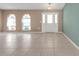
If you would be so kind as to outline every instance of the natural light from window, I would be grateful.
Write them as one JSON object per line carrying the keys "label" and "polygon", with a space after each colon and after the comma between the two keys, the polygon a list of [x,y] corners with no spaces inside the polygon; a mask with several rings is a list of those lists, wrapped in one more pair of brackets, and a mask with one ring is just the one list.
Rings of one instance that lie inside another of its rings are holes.
{"label": "natural light from window", "polygon": [[25,14],[22,19],[22,29],[23,31],[27,31],[31,30],[31,18],[29,14]]}
{"label": "natural light from window", "polygon": [[53,16],[54,15],[51,14],[47,15],[47,23],[53,23]]}
{"label": "natural light from window", "polygon": [[57,14],[43,14],[42,17],[43,20],[41,21],[44,23],[48,23],[49,24],[53,23],[57,24],[58,23],[57,18]]}
{"label": "natural light from window", "polygon": [[16,30],[16,16],[14,14],[10,14],[7,18],[7,27],[9,31],[13,31]]}

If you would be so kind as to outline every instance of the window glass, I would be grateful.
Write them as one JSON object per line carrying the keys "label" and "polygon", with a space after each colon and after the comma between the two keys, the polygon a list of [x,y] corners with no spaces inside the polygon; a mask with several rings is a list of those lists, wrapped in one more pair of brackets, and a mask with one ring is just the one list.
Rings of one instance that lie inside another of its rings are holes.
{"label": "window glass", "polygon": [[8,30],[16,30],[16,18],[14,14],[12,14],[8,16],[7,21],[7,26]]}
{"label": "window glass", "polygon": [[50,15],[47,15],[47,23],[53,23],[53,18],[52,14],[48,14]]}
{"label": "window glass", "polygon": [[57,18],[57,14],[55,14],[55,21],[56,25],[58,22]]}
{"label": "window glass", "polygon": [[45,14],[43,14],[42,17],[43,21],[42,19],[42,22],[45,23]]}
{"label": "window glass", "polygon": [[25,31],[31,30],[31,24],[30,26],[31,22],[30,15],[29,14],[25,14],[22,19],[22,30]]}

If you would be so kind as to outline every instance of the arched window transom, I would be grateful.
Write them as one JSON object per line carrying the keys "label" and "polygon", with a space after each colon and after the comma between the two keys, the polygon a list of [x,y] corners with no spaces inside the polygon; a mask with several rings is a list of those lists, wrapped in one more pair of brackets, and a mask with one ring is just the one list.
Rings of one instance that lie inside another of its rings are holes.
{"label": "arched window transom", "polygon": [[10,14],[7,18],[7,26],[8,30],[12,31],[16,30],[16,16],[14,14]]}

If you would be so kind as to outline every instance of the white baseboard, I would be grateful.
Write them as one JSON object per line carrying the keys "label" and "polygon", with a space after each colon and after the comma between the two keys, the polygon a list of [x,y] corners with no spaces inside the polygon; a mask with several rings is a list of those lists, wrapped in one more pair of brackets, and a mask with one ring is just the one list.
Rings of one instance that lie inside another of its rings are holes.
{"label": "white baseboard", "polygon": [[79,49],[79,46],[74,43],[67,35],[63,33],[63,34],[68,40],[71,44],[74,44],[72,45],[76,47],[75,48]]}

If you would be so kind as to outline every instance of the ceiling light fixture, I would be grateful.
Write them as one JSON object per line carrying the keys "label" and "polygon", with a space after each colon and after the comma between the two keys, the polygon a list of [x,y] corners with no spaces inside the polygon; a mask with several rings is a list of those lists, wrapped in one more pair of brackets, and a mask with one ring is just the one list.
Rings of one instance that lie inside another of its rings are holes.
{"label": "ceiling light fixture", "polygon": [[51,4],[52,3],[48,3],[48,10],[51,10],[52,9]]}

